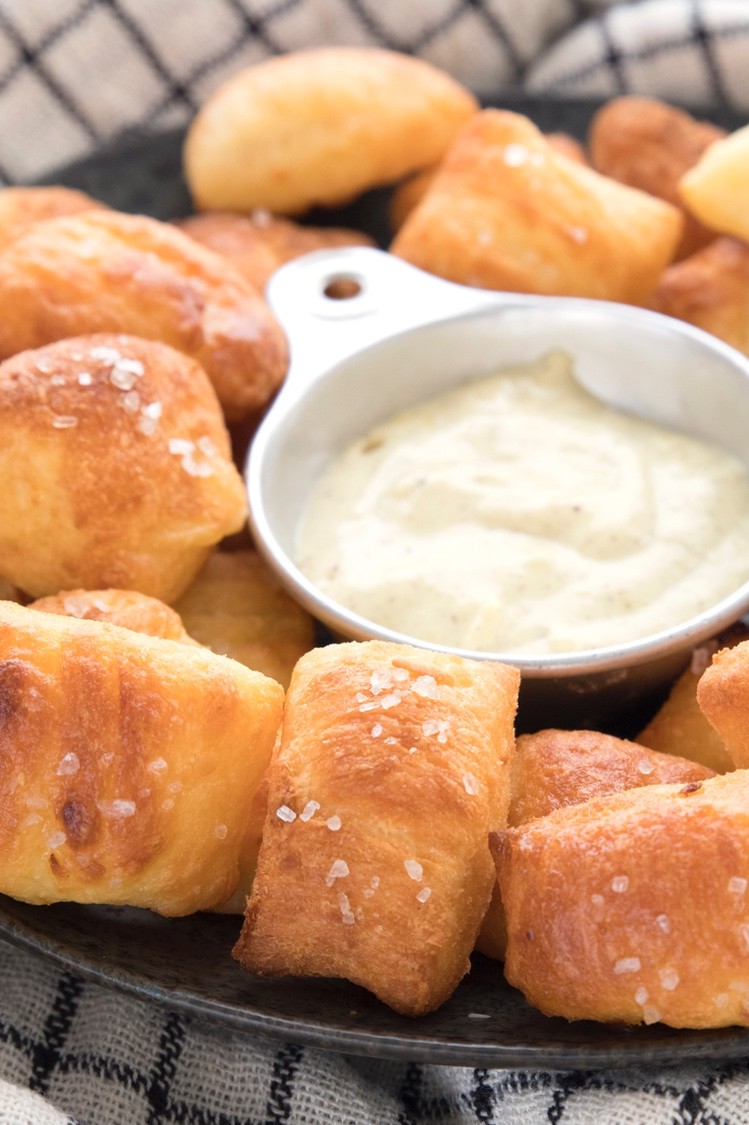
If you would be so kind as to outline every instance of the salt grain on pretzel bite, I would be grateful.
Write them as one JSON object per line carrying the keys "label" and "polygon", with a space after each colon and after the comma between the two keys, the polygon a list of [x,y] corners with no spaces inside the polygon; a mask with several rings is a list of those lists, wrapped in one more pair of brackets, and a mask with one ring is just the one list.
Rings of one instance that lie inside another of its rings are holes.
{"label": "salt grain on pretzel bite", "polygon": [[269,759],[281,718],[283,691],[276,682],[198,646],[147,636],[106,623],[41,612],[0,602],[0,715],[2,719],[0,892],[36,904],[66,901],[144,906],[166,915],[182,915],[221,903],[236,887],[253,797]]}
{"label": "salt grain on pretzel bite", "polygon": [[399,231],[391,251],[427,271],[464,284],[499,290],[589,297],[643,304],[648,301],[664,268],[671,260],[682,229],[681,213],[670,204],[601,175],[560,153],[527,118],[505,110],[485,110],[466,123],[442,162],[430,188]]}
{"label": "salt grain on pretzel bite", "polygon": [[62,338],[100,331],[124,332],[167,343],[199,361],[209,375],[228,421],[239,420],[265,406],[283,379],[287,364],[286,342],[280,327],[257,292],[223,259],[170,225],[147,217],[104,211],[53,219],[33,225],[0,253],[0,304],[14,314],[0,318],[0,358]]}
{"label": "salt grain on pretzel bite", "polygon": [[248,211],[259,207],[283,214],[301,214],[316,205],[337,206],[378,185],[394,182],[413,171],[438,162],[460,125],[478,108],[473,95],[443,71],[421,59],[377,48],[336,46],[294,52],[262,61],[238,73],[211,95],[194,120],[187,134],[184,156],[186,178],[197,208]]}
{"label": "salt grain on pretzel bite", "polygon": [[82,191],[62,186],[22,186],[0,188],[0,250],[35,223],[49,219],[94,210],[108,210],[105,204],[94,199]]}
{"label": "salt grain on pretzel bite", "polygon": [[491,837],[508,925],[506,978],[546,1015],[631,1024],[660,1022],[673,1027],[702,1028],[749,1024],[749,771],[742,770],[701,781],[638,788],[564,809]]}
{"label": "salt grain on pretzel bite", "polygon": [[247,512],[244,485],[230,457],[228,436],[214,390],[200,365],[166,345],[133,337],[103,334],[60,341],[35,351],[25,351],[0,365],[0,477],[4,494],[0,512],[0,573],[28,594],[37,597],[69,589],[130,588],[169,601],[183,592],[218,540],[242,527]]}
{"label": "salt grain on pretzel bite", "polygon": [[263,292],[273,272],[287,261],[316,250],[349,246],[374,246],[374,240],[362,232],[332,227],[306,227],[292,221],[272,216],[268,211],[256,210],[248,215],[226,212],[208,212],[178,221],[176,225],[193,239],[226,258],[258,291]]}
{"label": "salt grain on pretzel bite", "polygon": [[679,182],[713,142],[726,134],[724,130],[710,123],[698,120],[686,111],[651,98],[626,96],[608,101],[595,115],[591,123],[589,142],[592,165],[600,172],[617,180],[661,198],[680,208],[684,214],[684,229],[675,257],[682,259],[707,244],[715,235],[715,231],[702,223],[685,209],[679,193]]}

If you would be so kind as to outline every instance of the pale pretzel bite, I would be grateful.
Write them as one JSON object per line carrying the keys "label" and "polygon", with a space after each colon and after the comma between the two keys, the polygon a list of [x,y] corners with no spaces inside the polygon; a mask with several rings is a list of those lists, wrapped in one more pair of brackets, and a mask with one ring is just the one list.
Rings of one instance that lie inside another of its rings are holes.
{"label": "pale pretzel bite", "polygon": [[253,798],[268,762],[281,717],[284,690],[274,681],[200,647],[146,635],[100,621],[79,619],[0,602],[0,712],[3,716],[0,788],[3,816],[0,828],[0,892],[36,904],[69,901],[146,907],[170,917],[210,908],[228,898],[237,884]]}
{"label": "pale pretzel bite", "polygon": [[238,421],[264,408],[284,378],[288,361],[285,335],[260,296],[228,262],[167,223],[150,218],[111,211],[91,212],[39,222],[28,228],[0,253],[0,303],[14,312],[0,321],[0,358],[59,339],[96,332],[124,332],[167,343],[200,362],[210,378],[228,421]]}
{"label": "pale pretzel bite", "polygon": [[508,928],[505,977],[546,1015],[632,1024],[662,1023],[679,1029],[749,1025],[749,771],[739,770],[705,780],[633,789],[563,809],[491,837]]}
{"label": "pale pretzel bite", "polygon": [[218,541],[243,526],[247,514],[244,484],[230,457],[229,439],[215,392],[200,365],[166,345],[129,336],[103,334],[64,340],[37,350],[24,352],[0,364],[0,472],[3,482],[3,503],[0,509],[0,573],[33,598],[73,589],[129,588],[170,602],[183,592]]}
{"label": "pale pretzel bite", "polygon": [[473,116],[463,127],[443,159],[428,191],[406,220],[391,246],[393,253],[430,272],[464,284],[491,289],[559,295],[580,296],[644,304],[649,301],[665,266],[671,261],[681,233],[682,215],[673,205],[608,178],[559,152],[526,116],[500,110],[486,110]]}
{"label": "pale pretzel bite", "polygon": [[687,171],[696,164],[709,146],[724,135],[726,131],[708,122],[697,120],[688,112],[653,98],[625,96],[610,100],[594,115],[589,132],[589,145],[592,164],[600,172],[624,183],[659,197],[680,208],[684,216],[683,233],[675,257],[684,258],[701,248],[715,237],[715,230],[701,222],[685,208],[679,190],[680,181]]}
{"label": "pale pretzel bite", "polygon": [[262,975],[341,976],[363,986],[399,1012],[413,1016],[433,1010],[449,996],[469,967],[468,959],[495,880],[487,843],[488,829],[505,821],[519,675],[515,668],[380,642],[355,642],[313,650],[298,661],[288,693],[282,733],[269,770],[268,808],[250,902],[234,955],[246,969]]}
{"label": "pale pretzel bite", "polygon": [[699,220],[719,232],[749,241],[749,215],[745,206],[746,190],[749,179],[749,126],[745,125],[731,133],[716,140],[706,148],[695,165],[682,176],[679,185],[679,193],[685,205]]}
{"label": "pale pretzel bite", "polygon": [[258,291],[263,292],[271,276],[281,265],[302,255],[322,249],[332,249],[348,246],[374,246],[374,240],[362,232],[336,227],[303,226],[292,221],[271,215],[268,211],[256,209],[248,215],[226,212],[207,212],[177,221],[176,225],[193,239],[226,258]]}
{"label": "pale pretzel bite", "polygon": [[317,205],[333,208],[354,198],[369,188],[390,183],[439,160],[459,126],[479,108],[475,97],[445,72],[418,58],[377,48],[338,46],[299,51],[265,60],[236,74],[210,96],[189,127],[184,153],[185,174],[197,209],[249,211],[259,207],[281,214],[300,214]]}

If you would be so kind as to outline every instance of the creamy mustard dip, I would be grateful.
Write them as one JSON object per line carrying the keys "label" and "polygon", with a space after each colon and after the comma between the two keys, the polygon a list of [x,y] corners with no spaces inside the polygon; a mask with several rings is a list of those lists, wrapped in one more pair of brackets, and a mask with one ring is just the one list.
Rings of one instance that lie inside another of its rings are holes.
{"label": "creamy mustard dip", "polygon": [[606,406],[575,382],[569,357],[554,352],[533,365],[503,370],[400,413],[349,446],[328,469],[316,487],[300,530],[297,559],[300,569],[336,602],[374,622],[423,640],[475,650],[525,654],[577,651],[635,640],[681,623],[737,589],[749,576],[749,479],[740,459],[718,448]]}

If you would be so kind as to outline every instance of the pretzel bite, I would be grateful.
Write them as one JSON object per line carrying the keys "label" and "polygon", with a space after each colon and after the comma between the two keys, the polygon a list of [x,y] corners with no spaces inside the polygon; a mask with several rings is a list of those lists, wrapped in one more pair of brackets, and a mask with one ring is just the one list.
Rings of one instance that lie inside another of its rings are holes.
{"label": "pretzel bite", "polygon": [[[714,775],[711,769],[686,759],[649,750],[633,742],[595,731],[577,731],[549,729],[518,737],[511,767],[511,794],[507,825],[513,827],[547,815],[558,808],[580,804],[593,798],[633,788],[672,782],[684,783],[703,780]],[[486,955],[500,959],[504,957],[506,945],[506,920],[497,887],[477,940],[476,948]]]}
{"label": "pretzel bite", "polygon": [[202,648],[140,634],[110,624],[45,613],[0,602],[0,700],[1,728],[0,788],[3,816],[0,826],[0,892],[36,904],[66,901],[144,906],[166,915],[181,915],[219,903],[234,890],[252,796],[267,765],[281,716],[283,689],[273,681]]}
{"label": "pretzel bite", "polygon": [[468,969],[468,958],[491,893],[493,874],[487,843],[488,828],[503,823],[509,798],[508,777],[519,676],[515,668],[375,641],[330,646],[309,652],[298,663],[288,693],[281,740],[272,760],[269,778],[269,806],[252,894],[234,955],[247,970],[263,975],[315,975],[343,977],[367,988],[397,1011],[411,1016],[431,1011],[448,997]]}
{"label": "pretzel bite", "polygon": [[625,96],[609,100],[595,115],[590,126],[589,143],[592,164],[598,171],[619,181],[659,197],[680,208],[684,214],[683,232],[676,254],[676,258],[683,258],[695,252],[715,237],[715,231],[702,223],[685,209],[679,191],[679,182],[713,142],[725,135],[725,130],[707,122],[697,120],[688,112],[652,98]]}
{"label": "pretzel bite", "polygon": [[130,588],[168,602],[182,594],[218,540],[242,527],[247,510],[243,482],[230,457],[229,440],[213,388],[197,363],[166,345],[133,337],[104,334],[70,339],[18,355],[0,364],[0,477],[3,483],[3,502],[0,506],[0,573],[33,598],[73,589]]}
{"label": "pretzel bite", "polygon": [[57,217],[95,210],[108,210],[105,204],[78,190],[62,186],[18,186],[0,188],[0,250],[35,223]]}
{"label": "pretzel bite", "polygon": [[672,257],[681,232],[682,216],[673,205],[612,180],[560,153],[525,116],[501,110],[484,110],[465,125],[442,162],[429,190],[407,219],[391,246],[393,252],[427,271],[464,284],[499,290],[589,297],[643,304],[649,300],[662,272]]}
{"label": "pretzel bite", "polygon": [[656,310],[700,327],[749,355],[749,246],[739,240],[727,237],[718,237],[702,250],[666,269],[654,294],[653,306]]}
{"label": "pretzel bite", "polygon": [[198,242],[224,257],[260,292],[264,291],[272,274],[279,266],[304,254],[322,249],[361,245],[373,246],[375,241],[362,232],[334,227],[306,227],[292,221],[273,216],[265,210],[256,210],[248,215],[226,212],[207,212],[178,221],[175,225]]}
{"label": "pretzel bite", "polygon": [[565,809],[490,837],[509,926],[505,976],[541,1012],[572,1020],[585,1019],[632,1024],[661,1022],[673,1027],[706,1028],[749,1023],[749,772],[738,771],[702,781],[637,788]]}
{"label": "pretzel bite", "polygon": [[697,688],[702,675],[711,662],[714,653],[724,647],[733,647],[749,637],[749,627],[740,621],[713,640],[706,641],[693,651],[691,663],[676,680],[663,704],[636,737],[637,742],[661,753],[676,755],[701,763],[718,773],[724,773],[734,768],[734,764],[720,737],[706,717],[697,701]]}
{"label": "pretzel bite", "polygon": [[416,169],[437,163],[460,125],[478,108],[475,97],[446,73],[416,57],[376,48],[336,46],[299,51],[265,60],[236,74],[210,96],[188,129],[184,153],[185,175],[197,209],[248,211],[258,207],[282,214],[301,214],[316,205],[333,208],[354,198],[366,189],[394,182]]}
{"label": "pretzel bite", "polygon": [[298,659],[314,645],[315,635],[313,619],[282,588],[260,556],[253,550],[214,551],[193,582],[174,606],[191,637],[217,652],[230,657],[277,680],[286,688]]}
{"label": "pretzel bite", "polygon": [[81,619],[103,621],[152,636],[188,643],[197,643],[188,636],[178,613],[161,601],[135,591],[112,589],[88,591],[79,589],[65,592],[32,601],[28,607],[44,612],[60,614]]}
{"label": "pretzel bite", "polygon": [[0,358],[62,338],[102,331],[124,332],[167,343],[200,362],[211,379],[227,419],[235,422],[263,408],[282,381],[287,365],[286,343],[281,329],[256,291],[224,260],[172,226],[146,217],[103,211],[47,220],[30,227],[0,254],[0,303],[14,314],[0,319]]}
{"label": "pretzel bite", "polygon": [[679,193],[686,207],[702,222],[716,231],[749,241],[749,216],[745,204],[746,191],[749,180],[749,124],[715,141],[706,148],[695,165],[684,173],[679,183]]}
{"label": "pretzel bite", "polygon": [[725,750],[734,766],[739,769],[747,769],[749,765],[749,641],[743,641],[735,646],[722,649],[715,654],[710,665],[704,672],[697,685],[697,701],[702,711],[724,744]]}

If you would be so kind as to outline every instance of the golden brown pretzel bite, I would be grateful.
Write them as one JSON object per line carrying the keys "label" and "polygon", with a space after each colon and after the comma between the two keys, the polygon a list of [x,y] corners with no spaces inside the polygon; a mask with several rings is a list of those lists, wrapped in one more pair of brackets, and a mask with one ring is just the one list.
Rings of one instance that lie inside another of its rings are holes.
{"label": "golden brown pretzel bite", "polygon": [[722,235],[691,257],[675,263],[665,270],[654,295],[653,306],[658,311],[685,321],[709,332],[749,355],[749,244]]}
{"label": "golden brown pretzel bite", "polygon": [[227,419],[236,421],[264,407],[283,379],[287,364],[286,344],[281,329],[256,291],[224,260],[172,226],[147,217],[104,211],[53,219],[33,225],[0,253],[0,303],[14,312],[0,320],[0,358],[62,338],[102,331],[123,332],[167,343],[201,363],[212,382]]}
{"label": "golden brown pretzel bite", "polygon": [[722,649],[713,656],[712,662],[702,675],[697,686],[697,701],[704,714],[723,742],[727,753],[736,768],[743,769],[749,767],[749,641],[744,641],[736,646]]}
{"label": "golden brown pretzel bite", "polygon": [[35,223],[60,216],[77,214],[86,211],[110,209],[105,205],[81,191],[63,186],[19,186],[0,188],[0,250]]}
{"label": "golden brown pretzel bite", "polygon": [[[635,743],[595,731],[586,730],[576,731],[549,729],[518,737],[511,767],[511,795],[508,813],[508,827],[514,827],[547,815],[559,808],[580,804],[593,798],[633,788],[679,781],[683,783],[702,780],[714,775],[711,769],[679,757],[655,752]],[[500,959],[504,958],[506,943],[506,922],[497,887],[475,946],[482,953]]]}
{"label": "golden brown pretzel bite", "polygon": [[20,354],[0,365],[0,471],[4,499],[0,509],[0,573],[34,598],[71,589],[129,588],[169,601],[183,592],[217,541],[242,526],[247,511],[244,484],[230,457],[229,440],[214,390],[198,364],[166,345],[133,337],[100,335],[70,339]]}
{"label": "golden brown pretzel bite", "polygon": [[508,797],[507,778],[519,676],[514,668],[379,642],[354,643],[316,649],[299,660],[288,693],[282,735],[270,768],[268,809],[251,898],[235,955],[248,970],[265,975],[293,974],[345,977],[367,988],[399,1012],[415,1015],[435,1009],[452,991],[468,968],[468,958],[491,892],[493,872],[486,839],[490,826],[504,822]]}
{"label": "golden brown pretzel bite", "polygon": [[304,254],[323,249],[360,245],[373,246],[375,241],[362,232],[340,228],[303,226],[292,221],[273,216],[268,211],[256,210],[247,215],[227,212],[209,212],[188,217],[175,223],[181,230],[200,243],[226,258],[258,291],[263,292],[272,274],[280,265]]}
{"label": "golden brown pretzel bite", "polygon": [[201,647],[147,636],[114,625],[40,612],[5,602],[0,603],[0,798],[4,812],[0,828],[0,892],[34,903],[69,901],[145,906],[166,915],[182,915],[221,903],[236,887],[252,798],[269,758],[281,716],[283,691],[277,683]]}
{"label": "golden brown pretzel bite", "polygon": [[297,660],[314,645],[314,624],[310,615],[287,594],[258,553],[248,550],[214,551],[188,589],[174,605],[191,638],[219,653],[233,658],[287,686]]}
{"label": "golden brown pretzel bite", "polygon": [[673,1027],[704,1028],[749,1023],[749,772],[742,770],[707,780],[634,789],[565,809],[491,837],[508,925],[506,978],[546,1015],[632,1024],[661,1022]]}
{"label": "golden brown pretzel bite", "polygon": [[446,73],[422,59],[379,48],[336,46],[299,51],[265,60],[236,74],[210,96],[188,129],[184,153],[185,174],[197,208],[248,211],[258,207],[282,214],[300,214],[317,205],[336,206],[351,200],[368,188],[392,182],[439,160],[459,126],[478,108],[475,97]]}
{"label": "golden brown pretzel bite", "polygon": [[81,619],[103,621],[152,636],[188,643],[198,643],[188,636],[178,613],[160,600],[134,591],[117,589],[93,590],[68,590],[29,602],[29,607],[43,612],[60,614]]}
{"label": "golden brown pretzel bite", "polygon": [[687,257],[715,238],[715,230],[703,224],[684,207],[679,191],[680,180],[714,141],[725,135],[724,130],[708,122],[697,120],[687,112],[656,99],[645,97],[625,96],[610,100],[595,115],[591,124],[589,142],[592,164],[598,171],[619,181],[659,197],[680,208],[684,215],[684,229],[676,254],[677,258]]}
{"label": "golden brown pretzel bite", "polygon": [[663,269],[670,262],[681,232],[682,214],[670,204],[608,178],[559,152],[526,117],[506,111],[486,110],[473,116],[459,133],[442,162],[428,191],[406,220],[391,246],[393,252],[427,271],[464,284],[492,289],[559,295],[583,296],[643,304],[650,299]]}

